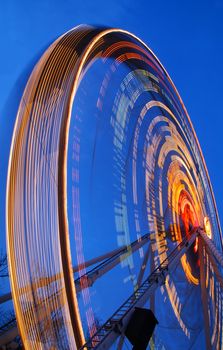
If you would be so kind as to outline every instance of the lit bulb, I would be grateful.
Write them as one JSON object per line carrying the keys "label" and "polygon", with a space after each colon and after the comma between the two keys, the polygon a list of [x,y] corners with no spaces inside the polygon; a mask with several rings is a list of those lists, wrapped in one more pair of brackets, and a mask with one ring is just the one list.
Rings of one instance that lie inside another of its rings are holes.
{"label": "lit bulb", "polygon": [[204,230],[207,235],[211,240],[212,237],[212,232],[211,225],[210,221],[208,217],[204,217]]}

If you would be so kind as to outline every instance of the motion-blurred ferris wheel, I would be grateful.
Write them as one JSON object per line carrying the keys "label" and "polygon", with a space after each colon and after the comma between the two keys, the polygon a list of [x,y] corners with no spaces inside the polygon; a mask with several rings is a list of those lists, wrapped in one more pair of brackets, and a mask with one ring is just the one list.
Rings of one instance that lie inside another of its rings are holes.
{"label": "motion-blurred ferris wheel", "polygon": [[215,202],[207,170],[195,132],[182,101],[171,79],[152,51],[138,38],[123,30],[79,26],[66,33],[51,45],[37,64],[28,82],[20,104],[12,142],[8,177],[7,208],[8,247],[12,292],[19,329],[25,349],[127,349],[131,346],[125,336],[127,327],[136,307],[152,310],[159,322],[149,344],[150,349],[197,349],[203,347],[218,349],[222,348],[222,262],[218,252],[222,252],[222,236]]}

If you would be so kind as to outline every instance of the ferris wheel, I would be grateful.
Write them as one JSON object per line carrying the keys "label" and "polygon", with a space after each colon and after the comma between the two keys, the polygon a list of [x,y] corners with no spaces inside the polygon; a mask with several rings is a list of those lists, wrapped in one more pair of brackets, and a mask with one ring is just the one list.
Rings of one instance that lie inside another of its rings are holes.
{"label": "ferris wheel", "polygon": [[79,26],[64,34],[49,47],[32,72],[20,103],[11,148],[7,189],[7,235],[12,294],[20,333],[25,349],[130,349],[130,343],[125,331],[136,308],[151,309],[158,322],[148,346],[152,349],[196,349],[205,343],[207,348],[220,349],[222,345],[222,261],[218,252],[222,252],[222,235],[215,202],[205,162],[193,127],[184,105],[169,75],[152,51],[138,38],[124,30]]}

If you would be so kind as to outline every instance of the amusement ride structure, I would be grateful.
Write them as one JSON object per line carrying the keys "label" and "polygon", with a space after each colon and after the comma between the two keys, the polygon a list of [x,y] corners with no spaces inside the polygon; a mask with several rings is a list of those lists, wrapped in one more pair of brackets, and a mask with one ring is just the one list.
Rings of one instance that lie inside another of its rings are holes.
{"label": "amusement ride structure", "polygon": [[[133,345],[135,350],[145,350],[147,346],[151,349],[223,349],[223,280],[222,235],[212,188],[203,156],[191,122],[183,103],[171,79],[153,52],[138,38],[124,30],[79,26],[64,34],[49,47],[35,67],[26,86],[18,111],[11,148],[7,188],[7,232],[11,293],[1,296],[0,304],[13,298],[18,328],[14,326],[0,335],[0,347],[8,346],[19,333],[25,349],[98,349],[129,349]],[[151,312],[146,322],[153,318],[155,322],[149,337],[139,332],[132,341],[128,330],[136,312],[147,314]]]}

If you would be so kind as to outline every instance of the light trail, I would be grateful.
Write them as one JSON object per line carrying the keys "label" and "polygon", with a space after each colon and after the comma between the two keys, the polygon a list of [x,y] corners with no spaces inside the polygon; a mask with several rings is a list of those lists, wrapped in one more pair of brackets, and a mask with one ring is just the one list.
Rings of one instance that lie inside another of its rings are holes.
{"label": "light trail", "polygon": [[[208,218],[213,241],[218,249],[222,250],[222,236],[215,202],[207,170],[196,135],[184,105],[171,79],[153,52],[139,39],[126,31],[115,29],[101,29],[80,25],[66,33],[53,43],[38,62],[28,82],[21,101],[15,125],[11,148],[8,174],[6,211],[8,252],[12,294],[20,333],[26,349],[78,348],[85,343],[83,324],[87,325],[90,336],[97,329],[95,309],[92,294],[87,285],[81,293],[81,301],[78,301],[73,276],[73,264],[80,266],[79,276],[87,272],[86,241],[91,241],[92,259],[100,255],[92,253],[97,246],[112,245],[106,251],[119,249],[124,246],[128,246],[128,257],[120,263],[126,293],[131,283],[135,289],[142,276],[142,262],[148,261],[142,245],[135,255],[131,242],[142,239],[142,232],[149,232],[155,267],[167,258],[169,251],[188,236],[191,226],[203,226],[204,218]],[[194,247],[183,257],[177,274],[183,272],[189,287],[195,290],[199,284],[199,271],[198,246],[196,241]],[[174,277],[161,290],[159,301],[170,300],[172,315],[183,306],[180,302],[183,298]],[[196,331],[192,334],[183,319],[187,315],[179,312],[178,327],[188,338],[184,341],[192,342],[196,337]],[[211,336],[214,342],[219,341],[221,328],[214,325]],[[105,226],[117,236],[104,237]],[[99,231],[97,244],[92,244],[94,235]],[[212,293],[212,301],[221,300]],[[195,329],[200,322],[198,317],[195,321]],[[165,323],[165,316],[159,313]],[[91,200],[94,205],[89,209]],[[101,230],[92,230],[96,226]],[[207,270],[211,277],[211,269]]]}

